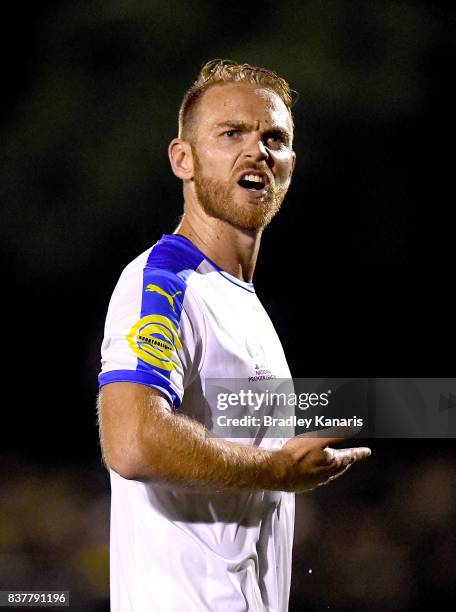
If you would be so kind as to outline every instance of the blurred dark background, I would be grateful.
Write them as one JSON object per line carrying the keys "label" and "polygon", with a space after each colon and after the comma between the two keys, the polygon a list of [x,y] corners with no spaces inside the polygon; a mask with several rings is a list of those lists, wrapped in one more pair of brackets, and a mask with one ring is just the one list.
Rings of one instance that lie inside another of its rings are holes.
{"label": "blurred dark background", "polygon": [[[166,145],[176,134],[178,105],[204,61],[220,56],[273,68],[300,93],[295,110],[297,167],[286,205],[265,233],[254,284],[281,337],[293,374],[302,377],[387,376],[446,377],[454,373],[454,295],[454,242],[451,127],[455,12],[451,5],[420,1],[311,0],[221,5],[204,1],[70,1],[9,4],[2,18],[1,227],[5,377],[0,475],[0,589],[71,589],[74,609],[98,612],[108,609],[109,481],[101,464],[95,416],[99,352],[108,300],[123,266],[165,234],[173,231],[182,208],[181,187],[169,168]],[[425,610],[455,599],[455,457],[453,440],[373,440],[373,457],[331,486],[298,498],[291,610]]]}

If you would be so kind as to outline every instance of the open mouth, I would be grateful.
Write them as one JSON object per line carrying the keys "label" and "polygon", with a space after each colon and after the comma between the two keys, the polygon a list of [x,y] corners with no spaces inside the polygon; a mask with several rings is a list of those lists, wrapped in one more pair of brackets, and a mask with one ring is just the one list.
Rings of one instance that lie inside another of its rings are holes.
{"label": "open mouth", "polygon": [[251,173],[247,173],[242,176],[238,182],[239,186],[247,190],[252,194],[258,197],[266,193],[269,182],[267,175],[263,174]]}

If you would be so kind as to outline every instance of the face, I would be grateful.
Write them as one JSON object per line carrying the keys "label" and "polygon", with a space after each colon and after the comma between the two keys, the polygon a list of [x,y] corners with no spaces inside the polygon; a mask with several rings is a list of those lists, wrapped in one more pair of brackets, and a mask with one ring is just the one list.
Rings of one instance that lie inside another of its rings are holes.
{"label": "face", "polygon": [[193,180],[196,194],[200,204],[208,215],[228,222],[235,227],[246,230],[257,230],[266,226],[278,211],[289,187],[295,158],[292,148],[292,126],[289,112],[281,98],[270,90],[239,82],[213,86],[205,92],[198,105],[195,115],[195,133],[192,148],[194,163]]}

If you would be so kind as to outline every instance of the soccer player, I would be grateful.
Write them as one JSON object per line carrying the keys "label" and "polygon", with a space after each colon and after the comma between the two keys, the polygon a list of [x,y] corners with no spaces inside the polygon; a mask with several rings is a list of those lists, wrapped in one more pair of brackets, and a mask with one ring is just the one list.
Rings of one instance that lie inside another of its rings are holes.
{"label": "soccer player", "polygon": [[114,612],[287,611],[289,597],[294,514],[294,493],[314,488],[341,474],[350,464],[369,455],[369,448],[335,450],[327,446],[340,438],[263,439],[259,445],[247,444],[207,435],[215,418],[214,407],[206,398],[206,380],[216,378],[249,379],[259,367],[278,379],[291,377],[278,336],[255,292],[252,279],[263,231],[279,209],[290,184],[295,160],[293,148],[292,94],[286,81],[269,70],[217,60],[206,63],[192,87],[185,93],[179,114],[179,136],[170,143],[169,156],[173,172],[183,183],[184,213],[179,227],[136,258],[123,270],[109,305],[102,348],[99,403],[100,435],[104,460],[110,472],[112,494],[110,554],[111,607]]}

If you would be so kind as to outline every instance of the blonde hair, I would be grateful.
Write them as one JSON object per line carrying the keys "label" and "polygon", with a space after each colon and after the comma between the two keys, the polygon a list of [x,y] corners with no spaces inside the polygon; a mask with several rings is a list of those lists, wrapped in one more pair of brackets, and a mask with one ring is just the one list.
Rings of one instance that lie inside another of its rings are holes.
{"label": "blonde hair", "polygon": [[179,137],[188,140],[191,134],[194,115],[197,104],[206,90],[213,85],[238,82],[250,84],[254,86],[267,88],[275,92],[282,100],[290,113],[290,117],[292,122],[291,108],[296,99],[296,92],[291,89],[287,81],[269,69],[253,66],[249,64],[239,64],[231,60],[216,59],[208,62],[203,66],[195,82],[185,93],[179,111]]}

